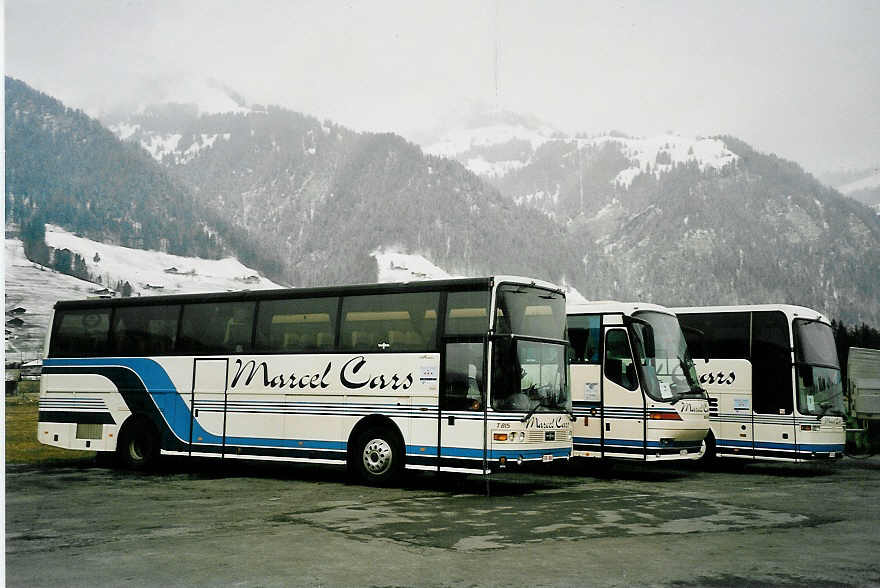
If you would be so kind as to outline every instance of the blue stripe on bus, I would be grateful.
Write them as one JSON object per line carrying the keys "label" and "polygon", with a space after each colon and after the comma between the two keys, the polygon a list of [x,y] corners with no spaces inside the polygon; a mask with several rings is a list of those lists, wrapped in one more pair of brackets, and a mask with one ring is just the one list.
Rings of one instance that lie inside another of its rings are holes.
{"label": "blue stripe on bus", "polygon": [[[703,441],[674,441],[666,445],[662,445],[657,441],[647,441],[647,448],[685,448],[700,447]],[[641,440],[612,439],[607,438],[603,441],[605,446],[628,446],[641,447],[643,444]],[[576,444],[602,445],[602,440],[599,438],[594,438],[574,437],[572,441]]]}
{"label": "blue stripe on bus", "polygon": [[[820,452],[843,451],[845,445],[839,444],[805,444],[762,442],[754,442],[754,447],[762,449],[778,449],[804,451],[816,451]],[[718,446],[751,448],[753,444],[749,441],[718,439],[716,443]]]}
{"label": "blue stripe on bus", "polygon": [[[311,449],[319,449],[343,451],[347,450],[347,444],[343,442],[297,439],[275,438],[235,437],[226,437],[226,446],[247,446],[247,447],[260,446]],[[193,443],[194,448],[199,444]]]}

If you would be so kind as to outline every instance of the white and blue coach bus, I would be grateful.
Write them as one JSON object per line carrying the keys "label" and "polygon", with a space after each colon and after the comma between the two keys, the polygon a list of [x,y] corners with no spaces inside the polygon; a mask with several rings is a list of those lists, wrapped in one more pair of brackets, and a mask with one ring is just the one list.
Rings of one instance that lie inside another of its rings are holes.
{"label": "white and blue coach bus", "polygon": [[697,458],[709,428],[709,407],[705,392],[699,385],[694,365],[677,318],[673,312],[660,305],[608,301],[569,305],[567,310],[570,347],[570,379],[573,408],[576,419],[572,426],[574,457],[661,461]]}
{"label": "white and blue coach bus", "polygon": [[128,468],[145,468],[161,455],[200,456],[345,464],[367,483],[387,483],[405,469],[485,473],[511,464],[569,458],[571,450],[570,400],[566,379],[565,294],[552,284],[517,276],[407,283],[61,302],[56,303],[41,380],[38,440],[62,448],[114,452]]}
{"label": "white and blue coach bus", "polygon": [[841,373],[832,330],[828,319],[815,310],[796,305],[758,305],[674,308],[695,354],[709,361],[697,361],[700,383],[709,393],[711,430],[706,439],[706,458],[720,457],[801,462],[842,458],[845,442],[845,416]]}

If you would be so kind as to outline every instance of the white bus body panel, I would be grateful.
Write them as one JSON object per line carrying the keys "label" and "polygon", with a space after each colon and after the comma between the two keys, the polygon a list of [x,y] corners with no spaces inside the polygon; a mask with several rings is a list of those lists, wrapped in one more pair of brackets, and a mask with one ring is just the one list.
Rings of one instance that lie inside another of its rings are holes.
{"label": "white bus body panel", "polygon": [[[571,454],[571,425],[567,416],[537,414],[524,423],[522,414],[475,411],[445,411],[438,427],[440,353],[379,354],[266,355],[262,356],[48,359],[41,384],[39,441],[59,447],[113,452],[121,425],[135,412],[149,416],[161,428],[162,452],[167,454],[345,463],[353,429],[366,417],[383,417],[395,424],[404,440],[407,468],[483,472],[485,451],[490,467],[502,457],[508,462],[565,459]],[[92,426],[89,439],[77,439],[77,430],[84,430],[85,413],[102,424],[96,437]],[[493,432],[517,433],[516,442],[493,443]]]}

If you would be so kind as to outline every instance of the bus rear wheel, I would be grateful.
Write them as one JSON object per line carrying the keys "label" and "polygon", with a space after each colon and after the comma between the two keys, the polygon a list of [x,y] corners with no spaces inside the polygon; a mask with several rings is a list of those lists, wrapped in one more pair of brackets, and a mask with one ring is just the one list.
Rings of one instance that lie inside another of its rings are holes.
{"label": "bus rear wheel", "polygon": [[143,471],[154,466],[158,459],[159,447],[157,436],[150,425],[142,421],[136,421],[127,425],[123,430],[118,441],[117,452],[117,460],[120,465],[127,469]]}
{"label": "bus rear wheel", "polygon": [[403,451],[397,437],[390,430],[383,428],[370,428],[358,436],[354,451],[350,457],[354,472],[362,482],[372,485],[386,485],[398,478],[403,467]]}
{"label": "bus rear wheel", "polygon": [[709,431],[703,442],[704,446],[704,450],[702,455],[698,460],[705,465],[708,465],[714,463],[716,459],[716,441],[713,433]]}

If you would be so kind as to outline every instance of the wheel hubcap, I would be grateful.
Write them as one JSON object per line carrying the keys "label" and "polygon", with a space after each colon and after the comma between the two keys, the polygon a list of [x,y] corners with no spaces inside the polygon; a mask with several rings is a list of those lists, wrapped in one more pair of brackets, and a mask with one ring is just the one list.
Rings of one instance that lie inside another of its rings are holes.
{"label": "wheel hubcap", "polygon": [[363,462],[367,471],[375,475],[380,475],[389,470],[392,464],[392,449],[389,443],[383,439],[373,439],[366,444],[363,453]]}

